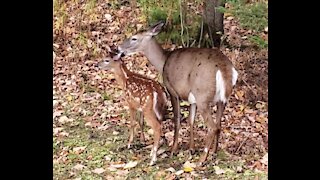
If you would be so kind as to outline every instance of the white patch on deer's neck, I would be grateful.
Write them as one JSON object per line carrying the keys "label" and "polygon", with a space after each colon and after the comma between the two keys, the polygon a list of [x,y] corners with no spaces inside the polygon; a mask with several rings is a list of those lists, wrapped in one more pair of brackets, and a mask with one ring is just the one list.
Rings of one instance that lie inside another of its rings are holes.
{"label": "white patch on deer's neck", "polygon": [[214,98],[214,102],[223,101],[221,102],[226,103],[227,99],[226,101],[225,92],[225,83],[220,70],[218,70],[216,74],[216,92]]}
{"label": "white patch on deer's neck", "polygon": [[153,94],[153,109],[159,121],[161,118],[161,117],[158,111],[157,106],[157,101],[158,93],[154,91]]}
{"label": "white patch on deer's neck", "polygon": [[196,103],[196,100],[193,94],[192,93],[191,91],[188,96],[188,101],[191,105],[192,104]]}
{"label": "white patch on deer's neck", "polygon": [[234,69],[236,68],[232,68],[232,85],[234,86],[236,83],[238,76],[238,72]]}

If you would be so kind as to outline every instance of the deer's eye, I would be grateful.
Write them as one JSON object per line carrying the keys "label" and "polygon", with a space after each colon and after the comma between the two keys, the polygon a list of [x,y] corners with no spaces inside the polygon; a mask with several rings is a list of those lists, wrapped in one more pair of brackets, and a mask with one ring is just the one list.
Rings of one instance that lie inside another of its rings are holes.
{"label": "deer's eye", "polygon": [[133,41],[134,41],[138,40],[135,38],[130,39]]}

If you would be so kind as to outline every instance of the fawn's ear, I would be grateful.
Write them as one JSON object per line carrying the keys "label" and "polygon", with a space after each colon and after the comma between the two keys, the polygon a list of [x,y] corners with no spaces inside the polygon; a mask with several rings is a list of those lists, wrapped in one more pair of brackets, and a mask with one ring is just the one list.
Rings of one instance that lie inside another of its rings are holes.
{"label": "fawn's ear", "polygon": [[149,28],[147,31],[148,34],[152,36],[154,36],[161,32],[162,28],[165,24],[165,23],[164,21],[160,21],[151,26]]}

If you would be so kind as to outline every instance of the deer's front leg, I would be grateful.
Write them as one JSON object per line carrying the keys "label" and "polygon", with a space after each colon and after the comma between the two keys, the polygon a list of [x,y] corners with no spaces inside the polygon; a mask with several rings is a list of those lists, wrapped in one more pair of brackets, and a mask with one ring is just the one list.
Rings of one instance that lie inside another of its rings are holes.
{"label": "deer's front leg", "polygon": [[130,133],[128,144],[127,146],[129,150],[130,149],[134,136],[135,123],[136,119],[136,110],[130,107],[129,106],[130,118],[130,129],[129,133]]}

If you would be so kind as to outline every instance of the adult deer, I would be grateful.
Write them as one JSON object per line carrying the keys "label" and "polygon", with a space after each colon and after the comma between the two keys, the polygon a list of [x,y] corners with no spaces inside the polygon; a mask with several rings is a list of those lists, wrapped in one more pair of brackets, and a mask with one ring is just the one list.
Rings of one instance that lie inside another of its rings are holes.
{"label": "adult deer", "polygon": [[[173,155],[177,150],[181,116],[180,111],[180,100],[188,101],[191,105],[190,110],[190,115],[188,119],[190,126],[190,141],[189,148],[193,154],[195,147],[194,140],[193,126],[197,108],[208,127],[208,132],[205,147],[199,161],[199,166],[206,160],[210,149],[213,145],[213,150],[216,154],[221,126],[221,119],[228,98],[232,92],[233,87],[236,83],[238,74],[232,63],[219,49],[199,48],[182,48],[171,51],[165,51],[157,42],[154,37],[160,32],[165,23],[160,21],[146,30],[138,33],[124,40],[124,42],[118,46],[118,51],[126,55],[141,51],[162,75],[164,84],[170,94],[172,105],[173,105],[175,130],[174,131],[174,142],[171,151]],[[211,114],[210,103],[212,102],[217,105],[216,122],[214,122]]]}
{"label": "adult deer", "polygon": [[116,81],[120,84],[125,93],[127,103],[128,103],[130,115],[130,121],[131,125],[130,130],[130,135],[128,144],[128,148],[130,148],[134,135],[134,130],[136,118],[136,112],[140,110],[140,118],[139,123],[141,131],[140,137],[140,141],[145,141],[143,130],[143,115],[147,123],[153,129],[154,135],[154,144],[150,154],[151,158],[150,165],[153,165],[156,161],[157,157],[156,156],[160,141],[161,135],[161,124],[164,118],[165,113],[166,109],[166,98],[165,89],[157,82],[151,79],[145,77],[139,74],[129,71],[120,59],[119,60],[121,54],[118,55],[113,57],[113,59],[107,58],[96,65],[98,67],[103,70],[109,70],[115,74]]}

